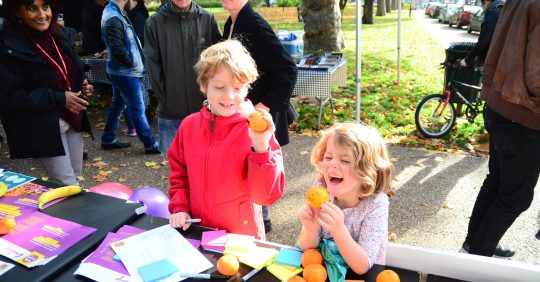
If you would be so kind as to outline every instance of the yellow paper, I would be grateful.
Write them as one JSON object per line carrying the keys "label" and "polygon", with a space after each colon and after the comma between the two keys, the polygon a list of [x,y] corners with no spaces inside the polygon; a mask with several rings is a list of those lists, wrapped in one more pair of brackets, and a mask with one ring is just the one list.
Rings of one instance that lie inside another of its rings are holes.
{"label": "yellow paper", "polygon": [[225,245],[225,249],[228,250],[235,252],[246,252],[255,246],[254,241],[254,236],[243,235],[237,234],[229,233]]}
{"label": "yellow paper", "polygon": [[270,248],[255,246],[247,252],[242,256],[240,258],[240,262],[259,270],[266,266],[271,264],[279,252],[278,250]]}
{"label": "yellow paper", "polygon": [[288,267],[284,267],[283,265],[274,263],[267,267],[267,270],[271,273],[281,281],[285,281],[289,279],[289,278],[302,272],[303,268],[296,268],[293,270],[288,269]]}

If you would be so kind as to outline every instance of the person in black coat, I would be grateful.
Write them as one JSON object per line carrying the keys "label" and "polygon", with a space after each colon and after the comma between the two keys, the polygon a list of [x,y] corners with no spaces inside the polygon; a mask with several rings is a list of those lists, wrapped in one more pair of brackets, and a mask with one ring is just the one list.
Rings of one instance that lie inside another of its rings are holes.
{"label": "person in black coat", "polygon": [[83,6],[82,17],[83,50],[83,55],[90,55],[99,52],[104,51],[106,48],[105,44],[103,41],[101,31],[101,17],[104,8],[108,0],[84,0]]}
{"label": "person in black coat", "polygon": [[140,41],[142,46],[144,47],[144,31],[145,23],[149,16],[149,13],[145,5],[144,0],[131,0],[130,10],[128,12],[128,16],[131,23],[134,29],[136,34]]}
{"label": "person in black coat", "polygon": [[5,24],[0,35],[0,115],[7,138],[11,158],[37,158],[44,166],[50,181],[65,185],[78,185],[78,178],[82,171],[83,142],[82,131],[90,132],[90,125],[85,111],[88,103],[85,99],[92,94],[93,88],[83,77],[83,66],[74,49],[75,30],[62,27],[57,22],[59,7],[57,0],[34,0],[29,5],[27,0],[4,0]]}
{"label": "person in black coat", "polygon": [[[254,11],[248,0],[235,0],[222,2],[225,10],[229,11],[230,15],[224,26],[224,37],[237,39],[245,46],[255,61],[260,75],[249,91],[247,98],[251,100],[255,108],[262,108],[271,114],[276,128],[275,135],[281,147],[289,143],[288,126],[298,117],[290,101],[297,77],[298,70],[291,56],[284,48],[269,24],[264,18]],[[263,206],[263,216],[266,232],[270,232],[271,226],[268,208]]]}

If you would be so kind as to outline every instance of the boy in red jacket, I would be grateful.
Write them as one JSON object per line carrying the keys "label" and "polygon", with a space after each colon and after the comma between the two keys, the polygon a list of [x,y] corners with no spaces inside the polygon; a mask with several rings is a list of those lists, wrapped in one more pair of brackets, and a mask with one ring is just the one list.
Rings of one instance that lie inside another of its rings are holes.
{"label": "boy in red jacket", "polygon": [[250,85],[258,77],[256,65],[244,47],[237,40],[228,40],[209,47],[203,52],[199,61],[195,66],[198,83],[202,92],[207,98],[201,110],[185,118],[179,129],[168,153],[170,165],[170,223],[173,227],[187,229],[191,225],[185,221],[191,218],[200,218],[202,225],[226,230],[228,232],[255,236],[259,239],[265,239],[261,205],[271,205],[283,195],[285,179],[281,149],[274,136],[275,127],[269,113],[260,109],[268,126],[265,131],[257,132],[248,127],[247,116],[254,111],[253,105],[246,97]]}

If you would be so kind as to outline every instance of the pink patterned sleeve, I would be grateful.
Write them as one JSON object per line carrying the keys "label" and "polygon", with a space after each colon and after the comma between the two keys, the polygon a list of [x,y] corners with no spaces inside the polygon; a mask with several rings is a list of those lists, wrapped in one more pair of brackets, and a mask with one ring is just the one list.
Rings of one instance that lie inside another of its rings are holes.
{"label": "pink patterned sleeve", "polygon": [[388,242],[388,208],[389,204],[387,194],[380,194],[375,197],[370,199],[365,207],[363,220],[360,223],[360,233],[357,241],[365,250],[369,258],[370,268],[374,264],[385,264],[386,250]]}

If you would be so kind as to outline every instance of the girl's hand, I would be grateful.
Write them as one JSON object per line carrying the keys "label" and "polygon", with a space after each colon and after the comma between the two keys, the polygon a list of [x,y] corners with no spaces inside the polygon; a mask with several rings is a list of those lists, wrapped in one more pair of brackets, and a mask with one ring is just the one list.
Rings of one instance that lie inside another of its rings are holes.
{"label": "girl's hand", "polygon": [[91,96],[93,95],[94,90],[92,85],[88,83],[89,82],[85,79],[83,82],[82,87],[81,94],[82,92],[82,98],[86,99]]}
{"label": "girl's hand", "polygon": [[267,111],[260,109],[256,110],[261,112],[265,121],[268,123],[268,127],[265,131],[261,132],[257,132],[249,128],[248,133],[252,141],[252,145],[255,152],[266,152],[269,148],[269,142],[273,135],[275,130],[275,127],[273,122],[272,117]]}
{"label": "girl's hand", "polygon": [[65,102],[65,106],[67,110],[75,114],[79,114],[82,111],[86,110],[86,105],[87,107],[88,103],[86,100],[79,98],[80,94],[80,92],[75,93],[75,92],[66,91],[65,94],[66,101]]}
{"label": "girl's hand", "polygon": [[324,228],[329,231],[334,238],[334,232],[339,232],[345,228],[344,221],[344,216],[343,212],[339,207],[334,204],[330,202],[325,202],[327,203],[321,204],[320,215],[318,219],[318,223]]}
{"label": "girl's hand", "polygon": [[171,214],[169,220],[171,226],[175,228],[181,228],[185,231],[186,230],[190,227],[191,223],[186,223],[186,220],[192,219],[188,213],[184,212],[177,212],[179,213]]}
{"label": "girl's hand", "polygon": [[321,227],[321,226],[318,221],[319,215],[319,210],[308,205],[305,205],[302,209],[300,215],[300,219],[303,225],[305,230],[311,232],[318,232],[318,231]]}

